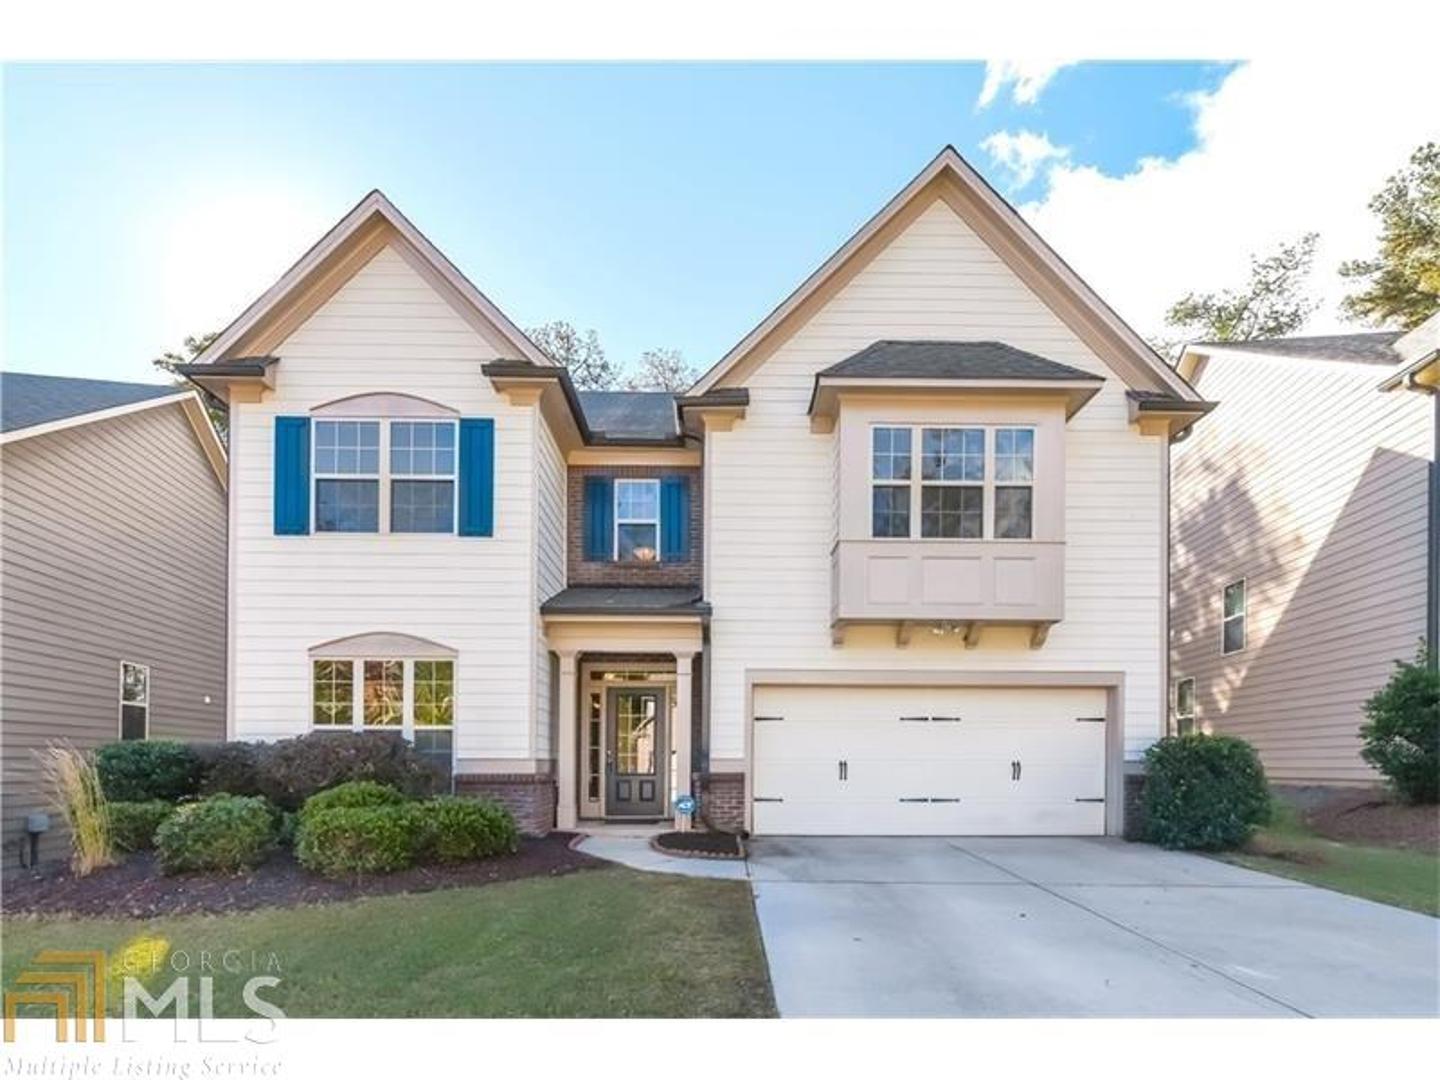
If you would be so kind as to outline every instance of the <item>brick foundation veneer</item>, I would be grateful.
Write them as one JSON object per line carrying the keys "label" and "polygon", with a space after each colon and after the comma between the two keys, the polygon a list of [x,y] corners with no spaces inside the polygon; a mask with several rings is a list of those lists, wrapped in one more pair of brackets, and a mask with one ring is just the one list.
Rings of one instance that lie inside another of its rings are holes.
{"label": "brick foundation veneer", "polygon": [[741,832],[744,828],[745,804],[745,776],[740,773],[697,774],[695,785],[700,804],[698,816],[718,830],[729,832]]}
{"label": "brick foundation veneer", "polygon": [[1143,839],[1145,832],[1145,817],[1143,803],[1143,797],[1146,775],[1139,771],[1127,771],[1124,776],[1123,819],[1123,838],[1130,841],[1138,841]]}
{"label": "brick foundation veneer", "polygon": [[554,778],[547,775],[525,774],[471,774],[455,776],[454,782],[456,795],[487,798],[499,803],[511,812],[522,835],[531,836],[544,836],[555,828],[556,786]]}

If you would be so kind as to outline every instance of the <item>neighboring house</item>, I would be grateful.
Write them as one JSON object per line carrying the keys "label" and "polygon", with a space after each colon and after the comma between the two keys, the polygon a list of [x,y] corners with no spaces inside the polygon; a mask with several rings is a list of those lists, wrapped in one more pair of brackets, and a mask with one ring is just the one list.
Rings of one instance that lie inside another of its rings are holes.
{"label": "neighboring house", "polygon": [[1407,336],[1387,332],[1189,345],[1177,368],[1204,393],[1225,405],[1175,451],[1172,473],[1172,669],[1175,727],[1241,736],[1256,747],[1272,780],[1287,785],[1375,784],[1380,777],[1360,758],[1363,704],[1389,677],[1395,660],[1412,659],[1422,638],[1435,639],[1435,477],[1436,401],[1422,393],[1385,391],[1434,386],[1436,318]]}
{"label": "neighboring house", "polygon": [[707,822],[765,833],[1120,833],[1127,773],[1165,726],[1167,484],[1169,440],[1208,409],[953,150],[947,149],[684,395],[581,392],[378,192],[369,195],[211,345],[186,374],[229,400],[232,455],[230,733],[263,740],[329,729],[399,729],[454,770],[457,789],[504,798],[530,832],[606,818],[666,818],[693,793]]}
{"label": "neighboring house", "polygon": [[[6,851],[25,835],[25,815],[51,809],[34,753],[54,741],[88,749],[117,739],[172,738],[218,741],[224,738],[226,529],[225,451],[194,391],[179,387],[0,372],[0,749],[3,753],[3,835]],[[59,856],[61,821],[52,813],[54,832],[42,842],[41,857]]]}

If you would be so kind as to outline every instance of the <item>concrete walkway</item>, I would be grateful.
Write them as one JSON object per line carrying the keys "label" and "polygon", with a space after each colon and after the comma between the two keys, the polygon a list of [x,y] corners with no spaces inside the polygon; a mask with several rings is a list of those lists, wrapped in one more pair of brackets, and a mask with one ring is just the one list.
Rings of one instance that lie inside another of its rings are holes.
{"label": "concrete walkway", "polygon": [[1189,1016],[1435,1016],[1440,1013],[1440,920],[1251,871],[1206,858],[1104,839],[990,838],[768,838],[751,841],[750,876],[778,1005],[782,1016],[1184,1017]]}
{"label": "concrete walkway", "polygon": [[648,836],[603,834],[588,835],[576,845],[577,849],[585,853],[643,871],[698,877],[743,880],[747,877],[746,863],[742,860],[729,860],[679,857],[661,853],[651,848]]}

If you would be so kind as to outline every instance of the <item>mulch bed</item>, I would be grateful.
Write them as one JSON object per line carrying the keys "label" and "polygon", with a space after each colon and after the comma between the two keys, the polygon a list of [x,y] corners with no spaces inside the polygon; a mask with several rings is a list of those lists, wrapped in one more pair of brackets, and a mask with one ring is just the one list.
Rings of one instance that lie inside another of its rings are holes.
{"label": "mulch bed", "polygon": [[1434,806],[1408,805],[1392,802],[1372,791],[1358,791],[1332,797],[1303,813],[1304,823],[1318,834],[1329,839],[1366,845],[1396,847],[1440,853],[1440,809]]}
{"label": "mulch bed", "polygon": [[698,857],[739,859],[744,857],[744,849],[739,837],[728,833],[691,831],[687,832],[671,832],[658,835],[652,838],[652,845],[667,854]]}
{"label": "mulch bed", "polygon": [[608,864],[569,847],[571,834],[556,833],[542,839],[524,839],[517,854],[468,863],[418,867],[392,874],[333,880],[320,877],[300,867],[289,850],[279,850],[253,872],[241,875],[186,874],[168,877],[161,874],[152,853],[131,854],[124,862],[78,879],[63,866],[5,875],[3,898],[3,913],[147,918],[164,915],[231,912],[349,900],[369,896],[427,892],[447,888],[479,886],[531,877],[556,876]]}

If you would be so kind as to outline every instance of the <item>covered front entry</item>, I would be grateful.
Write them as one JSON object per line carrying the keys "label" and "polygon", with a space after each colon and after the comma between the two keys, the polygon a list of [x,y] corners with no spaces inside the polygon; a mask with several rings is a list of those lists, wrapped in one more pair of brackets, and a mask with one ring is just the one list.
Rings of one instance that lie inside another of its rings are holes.
{"label": "covered front entry", "polygon": [[1107,692],[1101,687],[825,686],[755,686],[753,697],[753,832],[764,835],[1100,835],[1106,831]]}
{"label": "covered front entry", "polygon": [[681,807],[692,792],[696,658],[703,649],[702,615],[648,615],[545,611],[546,639],[558,662],[555,692],[556,827],[572,831],[588,820],[673,820],[676,829],[689,829],[692,819]]}

